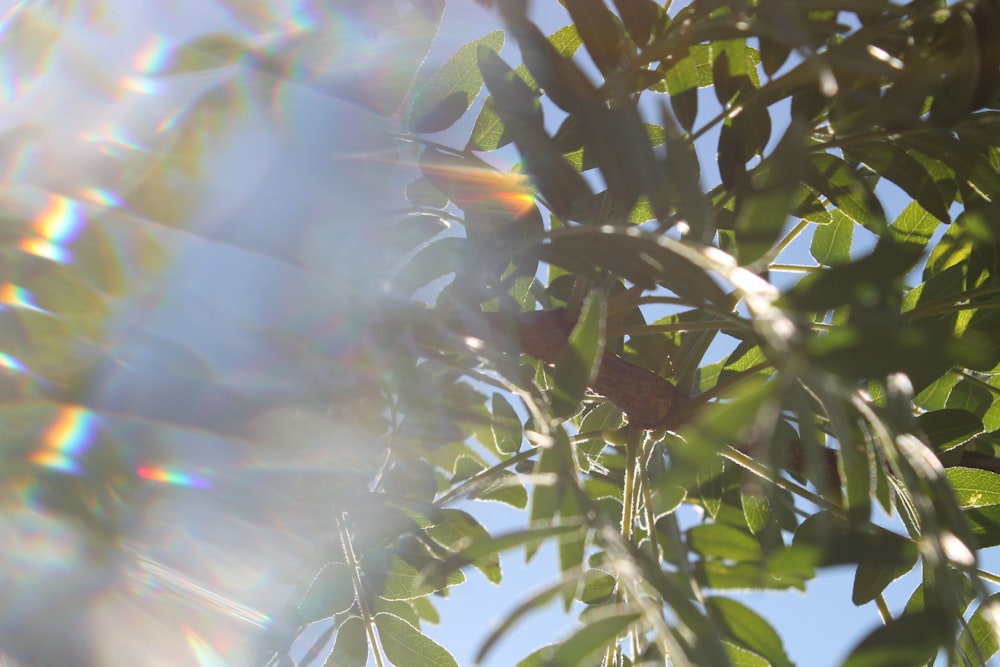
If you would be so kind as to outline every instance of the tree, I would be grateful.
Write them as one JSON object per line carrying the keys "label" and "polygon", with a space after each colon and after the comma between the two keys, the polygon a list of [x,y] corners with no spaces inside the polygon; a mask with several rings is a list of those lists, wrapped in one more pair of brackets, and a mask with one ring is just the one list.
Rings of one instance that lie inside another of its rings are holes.
{"label": "tree", "polygon": [[[88,568],[116,565],[121,553],[185,595],[205,595],[134,539],[135,508],[183,497],[150,484],[173,479],[187,493],[218,494],[234,530],[281,516],[284,537],[306,541],[308,557],[291,569],[300,586],[269,626],[258,657],[280,661],[309,634],[315,665],[455,665],[454,657],[419,630],[436,618],[432,597],[460,584],[470,567],[499,582],[499,554],[557,544],[562,576],[522,603],[484,642],[484,653],[514,623],[551,600],[579,603],[581,630],[527,655],[520,665],[789,665],[779,635],[728,590],[801,588],[827,566],[855,566],[853,603],[877,605],[884,622],[853,650],[845,667],[931,664],[942,650],[950,665],[985,664],[998,649],[995,576],[979,567],[979,551],[1000,544],[997,264],[1000,128],[1000,6],[994,1],[889,3],[696,0],[679,8],[645,0],[567,1],[568,26],[546,37],[517,0],[495,1],[506,28],[470,42],[434,71],[417,71],[443,10],[436,2],[415,1],[400,15],[392,2],[337,8],[401,48],[385,52],[398,76],[373,88],[365,75],[327,81],[326,89],[406,126],[395,137],[415,158],[420,174],[404,188],[411,207],[387,229],[390,295],[373,302],[349,354],[332,352],[319,329],[268,332],[276,351],[298,360],[281,376],[292,389],[261,394],[220,384],[183,349],[160,346],[164,392],[202,392],[178,410],[135,416],[147,436],[159,420],[204,429],[187,439],[240,436],[256,454],[281,442],[288,472],[230,481],[189,476],[147,462],[169,459],[169,442],[138,446],[136,431],[107,431],[85,452],[73,452],[59,435],[112,416],[90,397],[117,357],[80,351],[78,340],[100,341],[105,322],[79,304],[102,305],[125,288],[100,270],[110,234],[91,224],[73,247],[79,261],[58,262],[57,240],[36,223],[33,246],[16,234],[5,344],[5,430],[12,434],[3,473],[8,480],[40,489],[32,511],[47,521],[66,521],[87,538]],[[192,109],[126,200],[135,217],[179,225],[188,215],[178,173],[196,181],[199,144],[243,98],[225,76]],[[307,30],[272,42],[213,33],[179,47],[161,75],[238,67],[266,94],[322,41]],[[463,500],[499,501],[526,511],[523,529],[495,535]],[[51,664],[51,646],[4,630],[3,649],[24,664]],[[889,610],[882,591],[915,567],[923,576],[902,613]],[[43,599],[16,620],[43,623],[45,610],[93,604],[86,587],[79,595]],[[464,147],[435,140],[471,111],[477,115]],[[514,147],[521,164],[508,172],[492,166],[490,152]],[[522,65],[498,54],[506,37],[518,45]],[[354,304],[375,291],[364,285],[337,295]],[[895,192],[910,202],[892,217],[883,204]],[[248,23],[258,15],[233,0],[222,3]],[[708,356],[717,338],[732,341],[720,362]],[[693,526],[677,517],[693,506],[703,514]],[[314,463],[317,449],[337,459],[333,468]],[[26,507],[16,490],[7,506]],[[143,234],[138,223],[116,234]]]}

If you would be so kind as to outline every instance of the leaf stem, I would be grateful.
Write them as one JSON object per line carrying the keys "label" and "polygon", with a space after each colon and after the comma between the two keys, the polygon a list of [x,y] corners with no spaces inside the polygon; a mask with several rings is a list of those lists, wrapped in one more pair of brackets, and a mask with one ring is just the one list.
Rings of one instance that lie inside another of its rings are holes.
{"label": "leaf stem", "polygon": [[721,453],[722,456],[746,469],[779,488],[788,491],[813,504],[834,514],[840,518],[848,519],[849,515],[844,508],[777,474],[767,466],[761,464],[746,454],[731,446],[727,446]]}
{"label": "leaf stem", "polygon": [[888,625],[893,619],[891,612],[883,595],[881,593],[876,596],[875,601],[880,617],[884,625]]}
{"label": "leaf stem", "polygon": [[368,639],[377,667],[385,667],[381,654],[381,650],[374,623],[374,619],[368,606],[366,593],[361,576],[360,565],[355,554],[347,525],[347,512],[342,512],[336,516],[336,521],[341,540],[343,552],[351,573],[356,596],[365,626]]}
{"label": "leaf stem", "polygon": [[435,504],[442,506],[454,499],[461,496],[470,489],[479,485],[497,473],[521,461],[525,460],[538,453],[540,447],[532,447],[503,460],[496,464],[471,476],[436,500]]}

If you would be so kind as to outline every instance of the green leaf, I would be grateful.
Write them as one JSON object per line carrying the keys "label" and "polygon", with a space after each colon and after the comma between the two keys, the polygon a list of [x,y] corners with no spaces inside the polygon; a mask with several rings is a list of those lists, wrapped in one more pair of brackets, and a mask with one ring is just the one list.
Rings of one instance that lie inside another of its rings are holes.
{"label": "green leaf", "polygon": [[696,475],[708,470],[715,461],[718,451],[729,444],[742,442],[747,435],[758,428],[764,428],[764,420],[774,418],[774,386],[763,381],[760,376],[754,376],[736,387],[727,397],[733,400],[709,404],[693,421],[681,428],[683,440],[671,441],[669,447],[672,465],[667,474],[667,482],[687,487]]}
{"label": "green leaf", "polygon": [[380,596],[387,600],[409,600],[427,595],[447,586],[462,584],[465,579],[461,572],[452,572],[444,582],[431,582],[411,564],[396,556],[392,556],[389,561],[388,568],[385,573]]}
{"label": "green leaf", "polygon": [[834,203],[845,214],[877,235],[884,234],[888,226],[883,208],[872,190],[851,168],[844,160],[827,153],[812,153],[809,158],[808,168],[803,171],[803,180],[811,187]]}
{"label": "green leaf", "polygon": [[950,218],[947,205],[935,180],[921,162],[908,154],[905,150],[885,141],[877,143],[863,144],[850,144],[843,149],[845,155],[848,159],[866,164],[874,173],[894,183],[911,197],[925,210],[941,222],[948,222]]}
{"label": "green leaf", "polygon": [[806,155],[801,130],[798,126],[792,125],[771,155],[756,169],[750,174],[748,191],[739,197],[734,228],[737,243],[736,254],[739,264],[749,264],[763,257],[779,238],[791,210],[793,200],[797,192]]}
{"label": "green leaf", "polygon": [[614,4],[623,23],[636,46],[642,47],[648,42],[653,28],[659,19],[660,7],[652,0],[614,0]]}
{"label": "green leaf", "polygon": [[552,212],[562,220],[579,219],[591,221],[595,218],[590,187],[582,177],[566,160],[559,149],[545,131],[540,115],[532,112],[536,105],[534,94],[494,51],[486,48],[479,48],[479,64],[487,87],[494,98],[496,110],[521,154],[525,173],[529,174]]}
{"label": "green leaf", "polygon": [[852,262],[809,274],[781,298],[792,308],[808,311],[824,311],[848,304],[864,305],[874,300],[875,295],[896,289],[895,283],[914,267],[923,255],[921,246],[883,241],[868,255]]}
{"label": "green leaf", "polygon": [[961,508],[971,508],[1000,505],[1000,474],[984,470],[960,467],[953,467],[945,470],[945,475],[954,490],[956,497]]}
{"label": "green leaf", "polygon": [[577,667],[584,664],[598,652],[604,650],[615,643],[616,639],[621,635],[635,622],[640,618],[640,614],[633,613],[610,616],[592,621],[561,643],[545,664],[550,667]]}
{"label": "green leaf", "polygon": [[763,553],[759,542],[750,534],[729,525],[718,523],[696,525],[687,532],[692,549],[707,559],[729,560],[739,562],[754,562],[763,559]]}
{"label": "green leaf", "polygon": [[899,242],[926,246],[941,223],[939,219],[928,213],[926,209],[917,202],[911,202],[899,215],[889,228],[893,239]]}
{"label": "green leaf", "polygon": [[395,667],[458,667],[456,660],[447,650],[425,635],[412,625],[398,616],[386,613],[378,613],[374,618],[383,652]]}
{"label": "green leaf", "polygon": [[981,418],[965,410],[947,408],[921,414],[917,418],[918,425],[929,440],[934,450],[939,454],[952,450],[965,444],[985,430]]}
{"label": "green leaf", "polygon": [[706,599],[705,603],[710,615],[723,630],[728,638],[764,658],[772,667],[792,667],[792,663],[785,651],[781,638],[771,625],[762,617],[738,601],[725,597],[711,597]]}
{"label": "green leaf", "polygon": [[392,279],[393,285],[406,294],[411,294],[421,287],[435,280],[458,270],[465,255],[468,243],[466,239],[458,237],[444,237],[429,244],[417,252],[397,273]]}
{"label": "green leaf", "polygon": [[970,508],[962,512],[969,523],[971,531],[974,536],[977,548],[982,549],[994,546],[1000,545],[1000,506],[995,505],[980,507]]}
{"label": "green leaf", "polygon": [[997,616],[997,605],[1000,605],[1000,593],[994,593],[981,603],[969,620],[968,625],[959,638],[959,645],[964,654],[977,663],[981,661],[985,664],[1000,650],[1000,641],[998,637],[996,624]]}
{"label": "green leaf", "polygon": [[687,132],[691,132],[697,117],[698,109],[698,94],[699,80],[696,62],[692,54],[682,59],[667,71],[664,82],[670,95],[670,105],[673,112],[681,126]]}
{"label": "green leaf", "polygon": [[298,606],[298,617],[302,624],[307,624],[343,612],[350,608],[355,602],[355,593],[353,579],[347,565],[340,563],[329,563],[313,579]]}
{"label": "green leaf", "polygon": [[[490,534],[479,522],[466,512],[455,509],[446,508],[442,511],[442,521],[426,529],[427,535],[453,552],[460,552],[472,543],[490,539]],[[500,559],[496,554],[487,554],[482,559],[471,563],[478,569],[494,584],[499,584],[502,578]]]}
{"label": "green leaf", "polygon": [[591,58],[603,74],[607,75],[622,64],[624,36],[616,19],[601,0],[575,0],[565,5]]}
{"label": "green leaf", "polygon": [[554,371],[554,386],[552,394],[553,415],[566,419],[579,411],[580,404],[587,387],[593,382],[599,367],[599,361],[604,352],[607,305],[603,294],[595,291],[585,299],[579,318],[570,335],[567,345],[563,348]]}
{"label": "green leaf", "polygon": [[831,223],[819,225],[816,227],[810,247],[811,254],[820,264],[831,266],[845,263],[850,261],[850,252],[855,222],[838,209],[831,211],[833,219]]}
{"label": "green leaf", "polygon": [[901,559],[891,560],[880,554],[865,554],[864,560],[860,562],[856,570],[852,593],[852,601],[855,605],[860,606],[874,600],[889,584],[913,569],[918,559],[918,554],[915,547],[909,545],[904,550]]}
{"label": "green leaf", "polygon": [[492,417],[490,428],[494,446],[500,455],[509,455],[517,452],[520,448],[523,438],[522,423],[517,413],[507,400],[500,393],[494,393],[492,397]]}
{"label": "green leaf", "polygon": [[873,631],[854,648],[842,667],[922,667],[933,659],[942,645],[946,642],[949,624],[946,614],[939,610],[930,609],[918,612],[906,614]]}
{"label": "green leaf", "polygon": [[525,509],[528,501],[527,492],[517,475],[508,471],[486,484],[482,490],[478,490],[472,493],[470,497],[504,503],[518,509]]}
{"label": "green leaf", "polygon": [[579,594],[580,601],[589,605],[599,605],[610,600],[614,592],[616,585],[616,579],[611,575],[601,570],[591,569],[583,572],[583,586]]}
{"label": "green leaf", "polygon": [[729,642],[723,642],[725,648],[728,656],[731,667],[770,667],[770,663],[761,656],[753,652],[742,647]]}
{"label": "green leaf", "polygon": [[770,516],[769,501],[760,489],[752,493],[745,488],[741,490],[741,503],[744,517],[747,526],[751,533],[755,535],[759,533],[768,525]]}
{"label": "green leaf", "polygon": [[441,132],[455,123],[467,110],[482,88],[483,79],[477,63],[477,56],[479,48],[488,48],[499,52],[504,42],[503,30],[496,30],[483,37],[463,45],[417,90],[408,113],[407,124],[411,131],[422,133]]}
{"label": "green leaf", "polygon": [[468,565],[480,562],[487,557],[516,547],[536,545],[550,538],[580,530],[580,526],[572,525],[562,525],[535,528],[510,532],[485,539],[474,540],[468,547],[441,562],[436,568],[441,573],[446,573]]}
{"label": "green leaf", "polygon": [[323,667],[366,667],[368,656],[368,639],[364,622],[360,617],[350,616],[338,628],[333,650]]}

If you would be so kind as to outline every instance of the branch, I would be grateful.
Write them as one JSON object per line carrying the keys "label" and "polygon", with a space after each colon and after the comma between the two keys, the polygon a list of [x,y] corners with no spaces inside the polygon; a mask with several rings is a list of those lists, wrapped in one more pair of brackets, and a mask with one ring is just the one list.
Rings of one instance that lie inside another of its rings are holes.
{"label": "branch", "polygon": [[[703,403],[680,390],[668,380],[611,352],[604,352],[598,374],[591,387],[623,411],[631,424],[647,430],[674,430],[691,419]],[[477,337],[488,338],[515,333],[522,353],[550,364],[556,364],[575,324],[566,309],[550,309],[518,314],[512,317],[506,313],[481,313],[489,331],[468,331]],[[975,452],[963,452],[958,465],[1000,473],[1000,459]],[[825,447],[821,449],[821,460],[829,483],[835,488],[841,486],[836,450]],[[802,443],[796,441],[789,444],[785,468],[794,473],[803,475],[807,467]],[[735,448],[748,455],[752,455],[752,446],[743,445]]]}

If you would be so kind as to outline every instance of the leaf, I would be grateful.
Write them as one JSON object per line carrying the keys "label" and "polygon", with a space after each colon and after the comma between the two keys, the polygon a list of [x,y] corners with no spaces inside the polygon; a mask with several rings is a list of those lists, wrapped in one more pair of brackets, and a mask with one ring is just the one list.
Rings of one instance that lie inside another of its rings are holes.
{"label": "leaf", "polygon": [[875,295],[894,289],[894,282],[910,271],[922,257],[923,251],[921,246],[888,242],[883,239],[870,254],[852,262],[809,274],[781,298],[792,308],[808,311],[823,311],[843,305],[870,303]]}
{"label": "leaf", "polygon": [[447,558],[435,567],[438,573],[446,573],[468,565],[479,562],[487,557],[516,547],[536,545],[550,538],[580,530],[578,525],[560,525],[534,528],[510,532],[484,539],[475,540],[468,546],[461,551]]}
{"label": "leaf", "polygon": [[792,663],[785,651],[781,638],[771,625],[762,617],[738,601],[725,597],[711,597],[706,599],[705,603],[710,615],[721,627],[727,636],[733,641],[761,656],[773,667],[792,667]]}
{"label": "leaf", "polygon": [[954,490],[960,508],[971,508],[1000,505],[1000,474],[984,470],[960,467],[954,467],[945,469],[945,475]]}
{"label": "leaf", "polygon": [[669,203],[660,172],[660,166],[654,155],[647,125],[643,123],[636,106],[629,104],[609,109],[602,103],[583,103],[578,113],[586,152],[585,157],[592,158],[600,168],[612,200],[624,210],[631,211],[641,196],[645,196],[651,204],[656,218],[665,219],[669,214]]}
{"label": "leaf", "polygon": [[[408,600],[424,596],[446,587],[463,583],[465,579],[461,572],[452,572],[444,582],[439,581],[431,582],[418,569],[398,556],[392,555],[389,560],[379,595],[386,600]],[[370,576],[375,575],[374,568],[369,566],[366,573]]]}
{"label": "leaf", "polygon": [[734,228],[737,243],[736,254],[738,261],[743,265],[751,263],[766,255],[780,236],[791,209],[798,187],[805,159],[802,129],[792,124],[772,154],[750,174],[748,193],[739,197]]}
{"label": "leaf", "polygon": [[[467,148],[471,150],[488,151],[496,150],[510,143],[512,139],[505,130],[504,124],[497,112],[494,98],[491,94],[486,100],[476,120]],[[547,41],[557,54],[571,58],[581,43],[574,25],[563,26],[551,36]],[[526,86],[538,95],[538,84],[528,70],[527,66],[523,64],[514,69],[515,74],[524,80]]]}
{"label": "leaf", "polygon": [[467,240],[459,237],[446,237],[434,241],[418,251],[397,273],[392,280],[392,284],[403,293],[411,295],[419,288],[436,279],[458,270],[465,255],[467,246]]}
{"label": "leaf", "polygon": [[973,614],[959,638],[959,646],[965,655],[977,662],[982,661],[985,665],[1000,649],[1000,640],[998,640],[997,617],[997,607],[1000,602],[1000,593],[994,593],[982,602]]}
{"label": "leaf", "polygon": [[688,531],[688,536],[692,549],[707,559],[729,560],[739,562],[754,562],[762,559],[763,555],[760,543],[750,534],[729,525],[718,523],[696,525]]}
{"label": "leaf", "polygon": [[[469,545],[477,541],[490,540],[490,534],[479,522],[466,512],[455,509],[446,508],[441,510],[442,514],[442,521],[426,529],[427,535],[453,552],[460,552]],[[494,584],[499,584],[502,578],[500,559],[496,554],[488,554],[472,564],[478,569]]]}
{"label": "leaf", "polygon": [[508,472],[497,477],[492,484],[487,484],[483,490],[476,491],[470,496],[479,499],[500,502],[518,509],[524,509],[528,503],[527,492],[517,476]]}
{"label": "leaf", "polygon": [[566,419],[579,411],[580,404],[587,388],[596,376],[599,366],[599,361],[604,352],[607,305],[603,295],[595,291],[585,299],[578,320],[571,333],[567,344],[563,349],[554,370],[554,386],[552,392],[553,415]]}
{"label": "leaf", "polygon": [[343,612],[350,608],[355,602],[355,593],[353,579],[347,565],[340,563],[329,563],[315,576],[298,605],[297,614],[301,624],[307,624]]}
{"label": "leaf", "polygon": [[808,160],[808,165],[803,174],[803,180],[811,187],[834,203],[845,214],[877,235],[883,235],[888,227],[884,211],[876,196],[869,186],[864,183],[845,161],[828,153],[812,153]]}
{"label": "leaf", "polygon": [[933,659],[942,645],[946,642],[949,624],[947,616],[942,610],[928,609],[922,611],[906,614],[873,631],[854,648],[842,667],[922,667]]}
{"label": "leaf", "polygon": [[876,174],[896,184],[928,212],[941,222],[948,222],[950,218],[947,205],[935,180],[921,162],[911,156],[904,150],[890,143],[883,141],[879,143],[863,144],[852,144],[843,148],[845,156],[850,160],[864,163]]}
{"label": "leaf", "polygon": [[833,219],[831,223],[816,226],[810,248],[811,255],[821,264],[831,266],[845,263],[850,261],[850,252],[855,222],[838,209],[831,211]]}
{"label": "leaf", "polygon": [[495,30],[483,37],[463,45],[417,90],[408,113],[407,124],[411,131],[422,133],[442,132],[456,122],[467,110],[482,88],[483,79],[477,63],[478,51],[481,47],[499,51],[505,42],[503,30]]}
{"label": "leaf", "polygon": [[768,525],[770,516],[769,502],[766,496],[759,490],[750,493],[745,487],[741,492],[741,503],[744,517],[747,526],[751,533],[755,535],[761,532]]}
{"label": "leaf", "polygon": [[507,400],[500,393],[494,393],[492,399],[492,417],[490,428],[494,446],[501,455],[507,455],[515,453],[520,449],[523,437],[521,420],[517,413]]}
{"label": "leaf", "polygon": [[549,207],[562,220],[577,219],[593,220],[592,192],[582,177],[566,160],[551,138],[546,133],[540,117],[530,111],[537,104],[533,93],[493,50],[479,48],[479,63],[487,88],[494,97],[496,109],[521,154],[525,172],[531,176],[534,184],[545,198]]}
{"label": "leaf", "polygon": [[960,409],[947,408],[924,413],[917,417],[917,421],[920,428],[927,437],[933,449],[939,454],[952,450],[965,444],[985,430],[981,419],[973,413]]}
{"label": "leaf", "polygon": [[995,505],[972,508],[963,511],[975,540],[976,547],[982,549],[1000,545],[1000,506]]}
{"label": "leaf", "polygon": [[761,656],[744,648],[728,642],[724,642],[725,647],[731,667],[770,667],[770,663]]}
{"label": "leaf", "polygon": [[889,584],[913,569],[919,557],[916,548],[911,545],[906,545],[901,558],[890,559],[881,554],[865,554],[864,558],[859,564],[856,570],[852,593],[852,601],[855,605],[860,606],[874,600]]}
{"label": "leaf", "polygon": [[582,628],[558,645],[555,651],[545,664],[550,667],[577,667],[585,663],[595,654],[614,644],[617,638],[621,635],[635,622],[641,617],[635,612],[611,616],[588,622],[586,626]]}
{"label": "leaf", "polygon": [[367,664],[368,654],[368,640],[364,621],[359,617],[351,616],[342,623],[337,631],[333,651],[324,663],[324,667],[363,667]]}
{"label": "leaf", "polygon": [[610,600],[613,594],[617,583],[615,578],[611,575],[601,570],[591,569],[583,572],[583,587],[579,594],[580,601],[589,605],[599,605]]}
{"label": "leaf", "polygon": [[448,201],[447,197],[434,186],[426,176],[421,175],[409,183],[406,187],[405,193],[408,201],[415,206],[425,206],[434,208],[443,209],[447,206]]}
{"label": "leaf", "polygon": [[373,619],[378,630],[380,643],[387,658],[397,667],[458,667],[456,660],[448,651],[402,618],[388,613],[378,613]]}
{"label": "leaf", "polygon": [[624,36],[615,17],[607,8],[602,0],[575,0],[565,5],[585,47],[600,71],[606,76],[622,64]]}
{"label": "leaf", "polygon": [[681,126],[687,132],[691,132],[697,117],[698,109],[698,92],[699,82],[695,58],[691,54],[681,60],[667,71],[664,81],[670,96],[670,105],[673,112]]}
{"label": "leaf", "polygon": [[659,19],[660,7],[652,0],[614,0],[614,4],[623,23],[636,46],[641,47],[648,43],[652,30]]}

